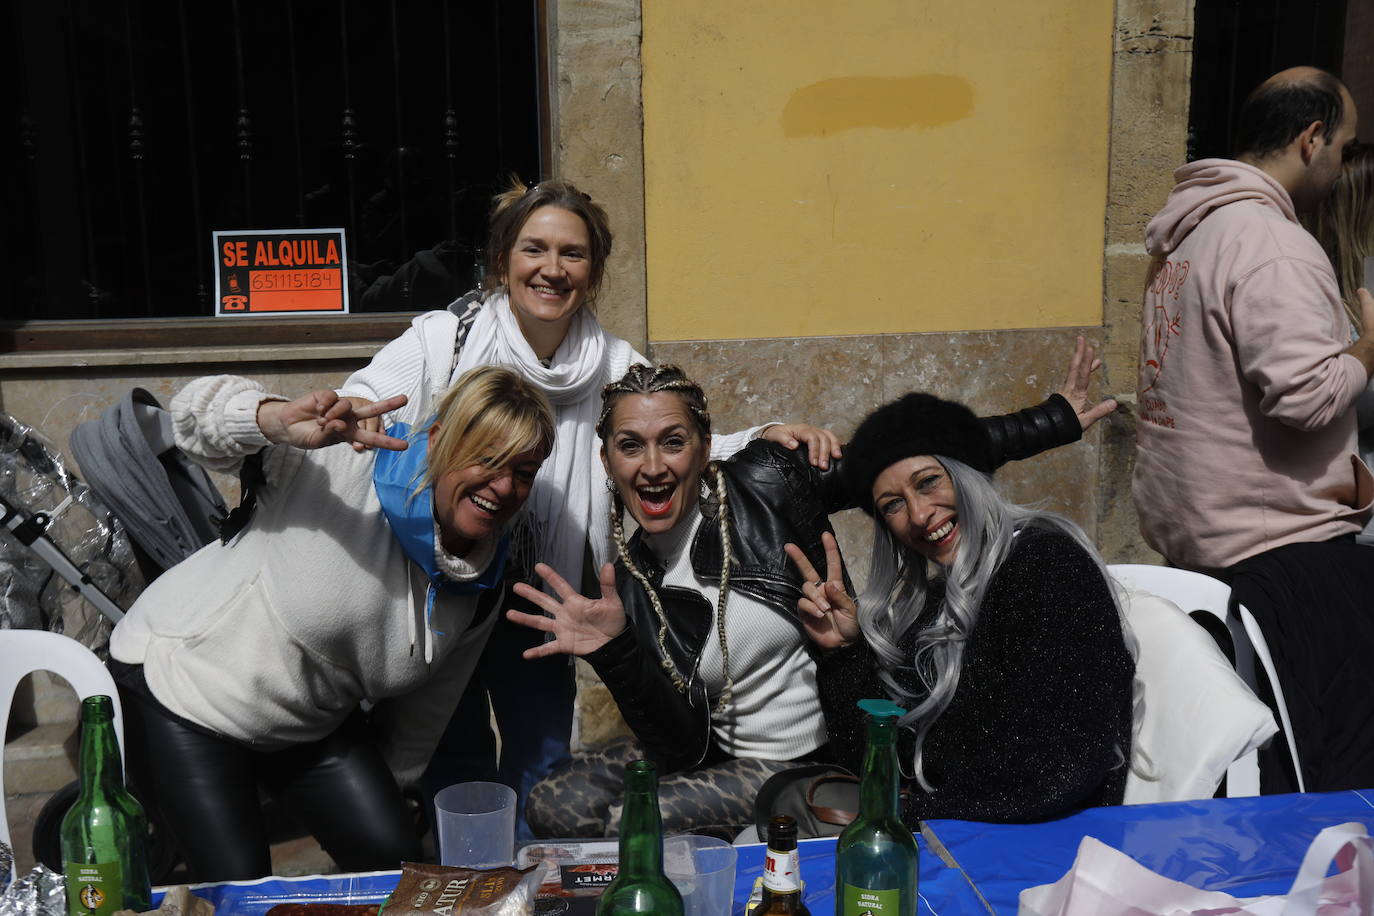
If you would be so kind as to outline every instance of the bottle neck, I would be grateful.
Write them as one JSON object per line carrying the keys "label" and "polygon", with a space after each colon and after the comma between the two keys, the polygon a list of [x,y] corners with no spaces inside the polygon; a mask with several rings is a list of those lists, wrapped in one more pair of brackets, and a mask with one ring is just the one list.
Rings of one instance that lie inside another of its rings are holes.
{"label": "bottle neck", "polygon": [[98,791],[105,795],[123,790],[124,783],[119,746],[111,714],[83,709],[80,751],[81,791],[83,795]]}
{"label": "bottle neck", "polygon": [[885,717],[874,717],[869,720],[867,743],[860,784],[860,816],[866,820],[893,819],[897,817],[898,788],[895,745],[896,721]]}
{"label": "bottle neck", "polygon": [[658,805],[656,772],[652,771],[642,772],[631,768],[626,774],[624,806],[620,825],[619,854],[619,874],[662,874],[663,854],[662,821]]}
{"label": "bottle neck", "polygon": [[767,850],[763,880],[763,887],[773,896],[800,894],[799,857],[794,839],[791,845],[785,848],[775,848],[771,841]]}

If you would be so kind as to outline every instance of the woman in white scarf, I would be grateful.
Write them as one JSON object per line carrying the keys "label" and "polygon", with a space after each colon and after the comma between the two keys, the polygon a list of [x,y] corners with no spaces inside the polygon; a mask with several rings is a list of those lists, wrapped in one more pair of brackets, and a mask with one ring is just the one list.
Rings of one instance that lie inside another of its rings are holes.
{"label": "woman in white scarf", "polygon": [[[595,431],[602,387],[621,377],[632,363],[649,361],[599,325],[591,311],[613,242],[605,211],[567,181],[551,180],[528,188],[518,182],[496,199],[490,225],[484,286],[489,293],[470,293],[444,310],[424,313],[339,390],[357,403],[377,400],[423,377],[428,391],[443,392],[452,379],[473,366],[494,363],[512,367],[541,387],[555,408],[556,434],[554,449],[542,467],[527,505],[532,552],[570,582],[582,582],[584,569],[596,569],[612,555],[608,523],[610,498]],[[517,788],[522,806],[526,789],[568,757],[573,692],[571,670],[562,661],[527,662],[518,658],[530,636],[512,625],[492,635],[478,676],[489,691],[502,731],[501,766],[494,768],[495,742],[491,739],[478,677],[469,692],[425,778],[430,791],[461,779],[496,778]],[[839,454],[839,440],[828,431],[805,425],[770,425],[716,438],[712,458],[727,458],[757,434],[790,447],[805,443],[814,462],[823,466]],[[532,581],[531,561],[514,574]],[[482,755],[488,758],[484,766],[470,766]]]}

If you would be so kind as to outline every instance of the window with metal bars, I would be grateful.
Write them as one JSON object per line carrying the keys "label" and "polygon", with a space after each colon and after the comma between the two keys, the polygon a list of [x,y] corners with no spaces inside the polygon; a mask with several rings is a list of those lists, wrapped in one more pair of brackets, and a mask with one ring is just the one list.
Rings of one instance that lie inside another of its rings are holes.
{"label": "window with metal bars", "polygon": [[[3,14],[10,45],[0,57],[0,84],[12,153],[5,167],[4,265],[0,298],[12,348],[62,346],[52,335],[28,333],[50,321],[90,345],[177,340],[177,320],[214,315],[212,231],[222,229],[344,227],[347,237],[352,318],[331,320],[335,340],[379,313],[438,308],[472,286],[491,196],[511,173],[535,181],[545,161],[542,0],[111,0],[12,0]],[[271,334],[295,335],[326,322],[275,320]],[[235,336],[262,334],[266,319],[244,318]]]}

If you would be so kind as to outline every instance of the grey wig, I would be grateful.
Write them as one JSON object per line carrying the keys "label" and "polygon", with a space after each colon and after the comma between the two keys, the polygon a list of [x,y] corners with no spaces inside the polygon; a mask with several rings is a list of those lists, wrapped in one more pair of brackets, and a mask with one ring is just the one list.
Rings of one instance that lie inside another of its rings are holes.
{"label": "grey wig", "polygon": [[[979,610],[988,586],[1010,552],[1016,532],[1034,525],[1066,533],[1092,557],[1107,581],[1128,651],[1134,659],[1138,653],[1115,587],[1094,547],[1080,527],[1059,515],[1011,503],[998,494],[989,476],[953,459],[935,455],[949,475],[955,494],[960,532],[958,550],[946,576],[945,596],[933,621],[917,636],[914,657],[906,657],[897,643],[922,614],[928,595],[927,560],[898,542],[880,516],[875,515],[870,582],[859,600],[858,619],[865,638],[878,660],[880,678],[892,699],[900,703],[916,699],[899,685],[893,673],[899,668],[914,669],[928,693],[899,723],[915,730],[915,747],[912,774],[926,792],[935,791],[923,775],[923,745],[930,728],[949,705],[958,686],[966,644],[977,623]],[[1140,705],[1140,683],[1135,683],[1135,706]]]}

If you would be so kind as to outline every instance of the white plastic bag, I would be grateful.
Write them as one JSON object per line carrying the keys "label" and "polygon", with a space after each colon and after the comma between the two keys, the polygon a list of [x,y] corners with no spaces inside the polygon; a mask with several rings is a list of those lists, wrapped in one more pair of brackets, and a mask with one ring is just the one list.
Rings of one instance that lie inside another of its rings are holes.
{"label": "white plastic bag", "polygon": [[[1286,895],[1241,899],[1223,892],[1205,891],[1155,874],[1126,855],[1089,836],[1081,841],[1073,867],[1057,882],[1021,891],[1017,916],[1234,916],[1374,916],[1374,843],[1363,824],[1352,822],[1325,828],[1311,843],[1290,891]],[[1327,878],[1327,872],[1334,859],[1339,872]]]}

